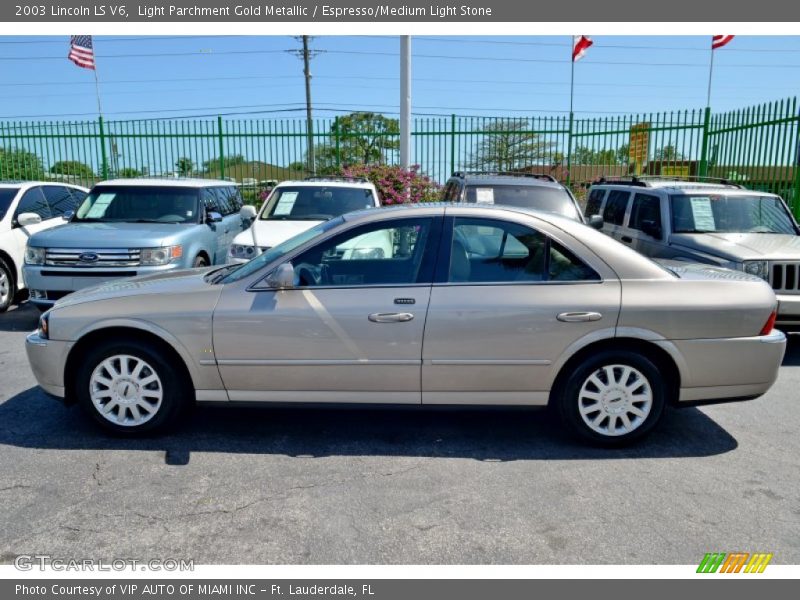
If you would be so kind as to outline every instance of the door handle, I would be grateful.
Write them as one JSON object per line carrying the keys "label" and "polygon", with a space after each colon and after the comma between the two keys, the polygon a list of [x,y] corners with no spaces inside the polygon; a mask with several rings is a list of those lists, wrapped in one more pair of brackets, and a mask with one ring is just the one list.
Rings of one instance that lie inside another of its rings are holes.
{"label": "door handle", "polygon": [[628,236],[622,236],[621,239],[622,242],[627,243],[632,243],[632,238]]}
{"label": "door handle", "polygon": [[405,322],[411,321],[414,317],[414,315],[410,313],[373,313],[368,316],[369,321],[377,323],[382,323]]}
{"label": "door handle", "polygon": [[597,321],[602,318],[602,314],[597,312],[565,312],[557,315],[557,320],[564,322],[584,322]]}

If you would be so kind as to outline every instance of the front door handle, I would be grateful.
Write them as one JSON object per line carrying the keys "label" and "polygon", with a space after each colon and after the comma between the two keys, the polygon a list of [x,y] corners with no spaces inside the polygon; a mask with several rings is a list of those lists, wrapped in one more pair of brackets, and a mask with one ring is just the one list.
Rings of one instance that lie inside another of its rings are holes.
{"label": "front door handle", "polygon": [[628,236],[622,236],[621,239],[622,242],[627,243],[632,243],[632,238]]}
{"label": "front door handle", "polygon": [[586,322],[597,321],[602,318],[602,314],[597,312],[565,312],[557,315],[557,320],[564,322]]}
{"label": "front door handle", "polygon": [[414,317],[414,315],[410,313],[373,313],[368,316],[369,321],[377,323],[382,323],[405,322],[411,321]]}

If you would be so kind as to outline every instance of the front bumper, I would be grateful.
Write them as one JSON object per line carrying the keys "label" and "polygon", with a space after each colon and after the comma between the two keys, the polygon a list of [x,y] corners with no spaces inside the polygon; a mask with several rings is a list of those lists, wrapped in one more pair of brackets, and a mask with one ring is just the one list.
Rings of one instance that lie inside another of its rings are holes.
{"label": "front bumper", "polygon": [[769,335],[755,337],[670,341],[681,355],[683,365],[679,365],[681,376],[680,402],[721,401],[757,397],[766,393],[775,382],[785,353],[787,341],[784,333],[775,328]]}
{"label": "front bumper", "polygon": [[795,295],[785,294],[777,294],[778,304],[778,314],[776,324],[787,329],[800,329],[800,294]]}
{"label": "front bumper", "polygon": [[29,301],[36,306],[43,308],[52,307],[56,301],[73,292],[109,281],[118,279],[158,273],[180,269],[187,267],[176,262],[167,265],[157,266],[142,266],[126,268],[79,268],[27,265],[23,265],[23,277],[29,292]]}
{"label": "front bumper", "polygon": [[30,365],[37,382],[47,393],[62,399],[65,397],[65,389],[64,376],[66,360],[74,342],[70,342],[45,339],[39,336],[38,332],[33,332],[26,337],[26,351]]}

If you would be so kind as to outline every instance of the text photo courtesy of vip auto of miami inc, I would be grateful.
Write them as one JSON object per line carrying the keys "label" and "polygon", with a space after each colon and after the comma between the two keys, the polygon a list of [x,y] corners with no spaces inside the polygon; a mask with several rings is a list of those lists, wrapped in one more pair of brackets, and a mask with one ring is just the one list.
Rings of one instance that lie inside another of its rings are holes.
{"label": "text photo courtesy of vip auto of miami inc", "polygon": [[[419,571],[382,571],[383,576],[415,576],[430,565],[474,565],[454,577],[482,576],[484,565],[509,565],[502,577],[542,574],[570,578],[592,565],[666,568],[660,576],[722,581],[772,578],[800,560],[798,405],[800,306],[800,108],[797,103],[800,36],[620,34],[497,35],[494,30],[398,35],[346,29],[304,35],[300,23],[266,35],[238,35],[233,22],[211,33],[188,22],[180,32],[66,23],[56,31],[16,31],[5,23],[0,38],[0,437],[0,569],[5,578],[198,577],[208,565],[418,565]],[[390,590],[359,583],[340,591],[298,588],[297,595],[379,595]],[[287,595],[262,581],[246,591],[207,590],[200,595]],[[46,589],[8,588],[20,595],[91,594]],[[367,571],[326,571],[324,576],[359,577]],[[312,569],[283,577],[319,577]],[[255,579],[285,572],[251,571]]]}

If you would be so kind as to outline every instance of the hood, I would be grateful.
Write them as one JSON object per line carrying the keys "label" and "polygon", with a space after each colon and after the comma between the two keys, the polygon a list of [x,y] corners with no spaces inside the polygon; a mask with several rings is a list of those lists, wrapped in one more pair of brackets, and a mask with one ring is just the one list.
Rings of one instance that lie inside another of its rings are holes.
{"label": "hood", "polygon": [[234,241],[235,244],[248,245],[254,245],[253,236],[255,231],[256,245],[262,248],[273,247],[302,232],[324,221],[308,220],[257,220],[249,229],[237,235]]}
{"label": "hood", "polygon": [[189,224],[149,223],[111,223],[97,222],[79,223],[75,222],[62,225],[36,233],[30,238],[29,245],[41,247],[72,248],[119,248],[156,247],[168,244],[171,238],[183,232]]}
{"label": "hood", "polygon": [[136,296],[165,295],[179,293],[184,294],[203,291],[207,291],[211,285],[205,281],[205,275],[219,266],[200,269],[190,269],[170,271],[130,278],[118,279],[85,288],[71,294],[56,302],[55,308],[65,307],[83,303],[116,298]]}
{"label": "hood", "polygon": [[673,234],[670,241],[671,245],[678,245],[691,250],[695,250],[732,261],[740,262],[744,260],[800,260],[800,236],[788,234],[746,233],[682,233]]}

